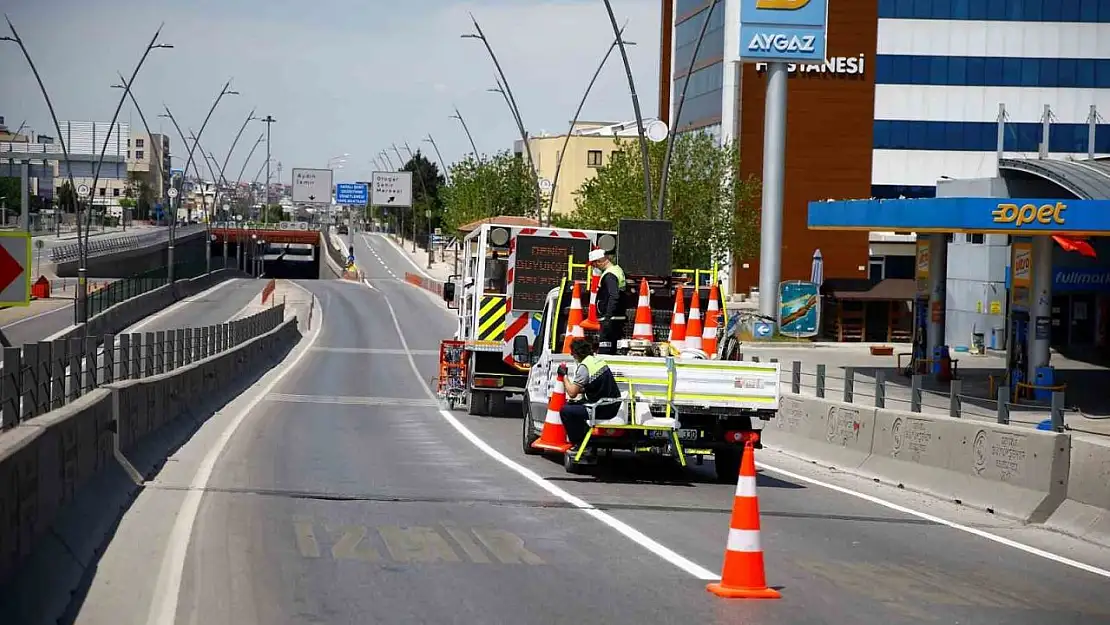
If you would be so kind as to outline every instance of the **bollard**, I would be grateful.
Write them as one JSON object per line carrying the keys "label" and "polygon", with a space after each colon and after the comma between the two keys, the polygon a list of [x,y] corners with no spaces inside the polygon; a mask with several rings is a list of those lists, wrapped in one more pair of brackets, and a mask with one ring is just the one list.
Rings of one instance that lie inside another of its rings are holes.
{"label": "bollard", "polygon": [[171,372],[175,370],[177,366],[176,353],[178,349],[176,342],[176,330],[166,330],[165,357],[165,365],[166,371]]}
{"label": "bollard", "polygon": [[154,332],[146,332],[143,337],[144,345],[143,377],[147,377],[153,375],[154,371],[155,349],[155,338],[156,336]]}
{"label": "bollard", "polygon": [[922,412],[922,387],[923,375],[919,374],[914,374],[911,379],[911,386],[910,411],[913,412],[918,413]]}
{"label": "bollard", "polygon": [[130,379],[138,379],[142,377],[142,333],[131,333],[131,352],[129,357],[130,363]]}
{"label": "bollard", "polygon": [[84,341],[78,337],[70,338],[68,351],[69,355],[69,382],[70,386],[68,396],[71,401],[81,396],[83,391],[81,383],[81,366],[84,347]]}
{"label": "bollard", "polygon": [[855,372],[854,367],[844,367],[844,377],[843,400],[846,403],[854,403],[854,376]]}
{"label": "bollard", "polygon": [[1010,391],[1008,386],[999,386],[997,393],[996,416],[998,424],[1009,424],[1010,420],[1009,415],[1009,399]]}
{"label": "bollard", "polygon": [[950,381],[949,401],[949,416],[955,418],[960,418],[962,413],[962,380],[958,379],[954,379]]}
{"label": "bollard", "polygon": [[791,392],[794,394],[800,394],[801,390],[801,369],[802,365],[801,361],[796,360],[792,362],[791,377]]}
{"label": "bollard", "polygon": [[20,421],[25,421],[36,415],[37,379],[38,344],[23,344],[21,358],[21,366],[17,369],[19,377],[19,394],[21,398]]}
{"label": "bollard", "polygon": [[819,398],[825,398],[826,374],[826,364],[818,364],[816,368],[815,386],[816,392],[816,396]]}
{"label": "bollard", "polygon": [[17,347],[4,347],[3,352],[3,373],[2,395],[4,399],[0,421],[4,430],[15,426],[19,423],[19,410],[20,402],[18,377],[21,367],[22,351]]}
{"label": "bollard", "polygon": [[154,373],[157,375],[165,372],[165,331],[160,330],[155,332]]}
{"label": "bollard", "polygon": [[116,338],[114,334],[106,334],[103,338],[103,342],[104,346],[101,379],[104,384],[109,384],[115,382],[115,373],[116,349],[115,344]]}
{"label": "bollard", "polygon": [[1060,432],[1064,432],[1064,426],[1065,396],[1064,392],[1058,391],[1053,391],[1051,398],[1051,423],[1053,431]]}
{"label": "bollard", "polygon": [[62,407],[66,401],[66,374],[67,352],[68,343],[64,338],[54,339],[52,351],[52,392],[51,409],[56,409]]}
{"label": "bollard", "polygon": [[181,328],[175,329],[175,337],[176,351],[175,356],[176,360],[175,364],[176,368],[180,368],[186,364],[185,359],[185,353],[187,349],[187,344],[185,336],[185,329]]}
{"label": "bollard", "polygon": [[193,328],[184,328],[184,342],[183,346],[184,360],[184,365],[190,365],[193,361]]}
{"label": "bollard", "polygon": [[119,336],[119,380],[125,380],[130,379],[130,350],[130,334],[123,334]]}
{"label": "bollard", "polygon": [[885,371],[877,370],[875,376],[875,391],[874,395],[876,408],[885,408]]}
{"label": "bollard", "polygon": [[98,368],[98,342],[96,337],[89,336],[85,338],[84,354],[85,360],[85,386],[86,392],[90,392],[99,386],[97,378]]}

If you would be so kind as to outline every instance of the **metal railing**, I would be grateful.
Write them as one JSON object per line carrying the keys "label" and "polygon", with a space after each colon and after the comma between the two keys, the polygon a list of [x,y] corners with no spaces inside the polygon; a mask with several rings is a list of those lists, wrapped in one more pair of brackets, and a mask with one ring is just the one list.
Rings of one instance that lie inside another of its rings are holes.
{"label": "metal railing", "polygon": [[0,373],[0,430],[7,429],[61,407],[106,384],[164,374],[231,349],[280,326],[286,316],[283,302],[245,318],[217,325],[152,332],[83,337],[33,343],[2,349],[3,369]]}
{"label": "metal railing", "polygon": [[[112,254],[117,252],[151,245],[168,240],[169,236],[168,228],[161,228],[155,231],[134,235],[127,235],[115,237],[89,238],[88,243],[88,256],[92,257]],[[77,243],[72,243],[54,247],[51,251],[51,260],[56,263],[78,260],[81,246]],[[201,224],[193,224],[185,226],[179,226],[176,231],[176,237],[180,238],[204,230],[205,226]]]}
{"label": "metal railing", "polygon": [[[88,315],[92,317],[121,302],[154,290],[163,286],[170,284],[166,266],[111,282],[102,287],[90,292],[88,296]],[[175,280],[179,280],[193,278],[203,274],[206,268],[204,261],[197,263],[175,263],[174,268]]]}

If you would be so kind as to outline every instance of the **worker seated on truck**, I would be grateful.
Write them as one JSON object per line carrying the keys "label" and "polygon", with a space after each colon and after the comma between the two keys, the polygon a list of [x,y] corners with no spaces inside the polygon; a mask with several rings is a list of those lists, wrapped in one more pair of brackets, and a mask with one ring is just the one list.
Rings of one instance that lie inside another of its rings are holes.
{"label": "worker seated on truck", "polygon": [[[589,430],[588,420],[589,414],[584,403],[594,403],[606,399],[620,399],[621,392],[611,371],[606,363],[594,355],[593,343],[583,338],[579,338],[572,341],[570,348],[572,356],[575,361],[575,369],[572,376],[567,377],[567,367],[565,363],[559,366],[559,373],[564,376],[564,386],[568,401],[560,411],[560,416],[569,440],[573,446],[569,453],[576,454]],[[613,403],[596,407],[593,418],[597,421],[604,421],[614,418],[620,410],[620,403]]]}

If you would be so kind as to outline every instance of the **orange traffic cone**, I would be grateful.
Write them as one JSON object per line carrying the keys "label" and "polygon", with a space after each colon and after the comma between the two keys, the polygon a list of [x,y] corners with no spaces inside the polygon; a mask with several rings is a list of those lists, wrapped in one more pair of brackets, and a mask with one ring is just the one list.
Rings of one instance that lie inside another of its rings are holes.
{"label": "orange traffic cone", "polygon": [[560,410],[565,404],[564,376],[557,372],[557,377],[550,396],[546,415],[540,438],[532,443],[532,448],[563,453],[572,447],[567,437],[565,426],[561,423]]}
{"label": "orange traffic cone", "polygon": [[721,581],[707,585],[707,590],[715,595],[726,598],[757,598],[772,599],[781,598],[781,594],[766,585],[764,559],[760,539],[760,519],[756,483],[753,440],[746,439],[735,495],[723,565]]}
{"label": "orange traffic cone", "polygon": [[674,310],[672,318],[669,340],[670,344],[675,348],[681,350],[684,346],[686,334],[686,324],[684,294],[683,286],[680,284],[676,290]]}
{"label": "orange traffic cone", "polygon": [[564,354],[570,354],[570,345],[575,338],[584,338],[584,331],[580,324],[583,322],[583,315],[581,301],[581,284],[575,281],[573,289],[569,314],[568,313],[567,329],[562,352]]}
{"label": "orange traffic cone", "polygon": [[585,330],[596,331],[600,330],[600,323],[597,310],[597,294],[600,283],[600,275],[592,275],[590,291],[590,299],[587,318],[581,323],[581,327]]}
{"label": "orange traffic cone", "polygon": [[654,337],[650,304],[649,288],[646,279],[642,279],[641,282],[633,332],[631,338],[637,340],[654,341]]}
{"label": "orange traffic cone", "polygon": [[720,317],[719,300],[719,291],[717,285],[713,285],[708,299],[706,315],[702,337],[702,350],[711,358],[715,356],[717,352],[717,339],[718,325]]}
{"label": "orange traffic cone", "polygon": [[686,336],[684,344],[684,349],[702,349],[702,342],[703,326],[700,309],[698,289],[695,287],[693,290],[692,300],[690,306],[690,312],[686,330]]}

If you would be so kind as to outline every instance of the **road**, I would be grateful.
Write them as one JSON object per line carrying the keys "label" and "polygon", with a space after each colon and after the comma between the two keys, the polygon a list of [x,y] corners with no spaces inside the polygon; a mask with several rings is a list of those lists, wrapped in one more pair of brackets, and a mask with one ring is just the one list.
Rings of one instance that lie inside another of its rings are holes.
{"label": "road", "polygon": [[396,279],[412,267],[384,238],[355,236],[356,256],[368,282],[302,281],[318,297],[323,320],[285,364],[203,425],[134,501],[100,560],[76,610],[78,624],[265,623],[746,623],[750,624],[939,623],[984,624],[1107,623],[1110,573],[1091,567],[1084,571],[1061,554],[1110,569],[1110,554],[1095,548],[881,486],[865,484],[766,451],[759,483],[768,580],[784,593],[779,601],[726,601],[705,593],[704,584],[720,570],[734,486],[713,484],[711,463],[685,474],[669,468],[627,463],[605,468],[596,476],[568,476],[558,462],[520,453],[520,420],[473,417],[440,409],[425,383],[435,375],[437,342],[454,331],[450,316],[429,294]]}

